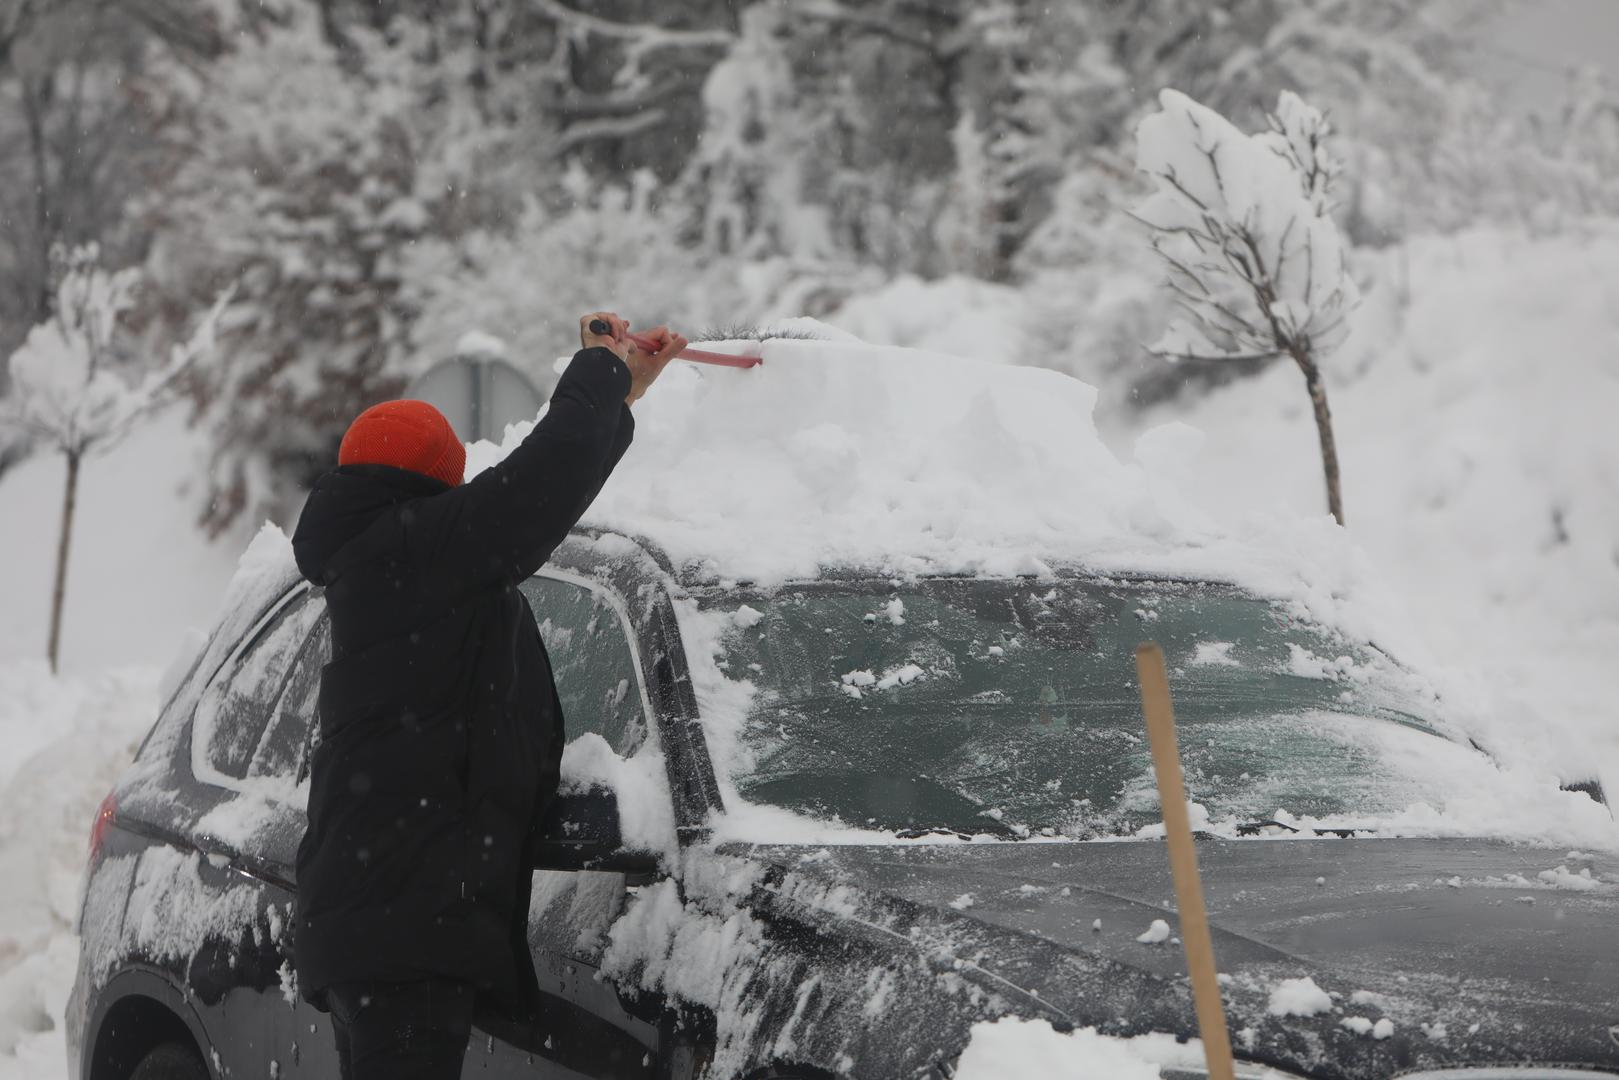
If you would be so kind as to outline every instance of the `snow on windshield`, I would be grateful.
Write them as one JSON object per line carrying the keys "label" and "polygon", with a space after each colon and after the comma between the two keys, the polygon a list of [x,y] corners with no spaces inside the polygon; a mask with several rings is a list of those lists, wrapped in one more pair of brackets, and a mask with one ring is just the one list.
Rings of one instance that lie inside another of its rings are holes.
{"label": "snow on windshield", "polygon": [[926,836],[1095,838],[1157,835],[1158,803],[1129,660],[1136,641],[1150,634],[1166,648],[1178,697],[1182,755],[1200,826],[1233,837],[1265,821],[1268,834],[1310,836],[1316,828],[1408,835],[1495,835],[1598,844],[1607,827],[1596,804],[1496,765],[1464,743],[1438,736],[1431,723],[1439,705],[1427,684],[1379,653],[1226,586],[935,578],[904,583],[819,581],[763,590],[713,588],[684,610],[682,621],[710,650],[705,662],[693,655],[694,680],[729,811],[716,829],[721,838],[811,842],[869,842]]}

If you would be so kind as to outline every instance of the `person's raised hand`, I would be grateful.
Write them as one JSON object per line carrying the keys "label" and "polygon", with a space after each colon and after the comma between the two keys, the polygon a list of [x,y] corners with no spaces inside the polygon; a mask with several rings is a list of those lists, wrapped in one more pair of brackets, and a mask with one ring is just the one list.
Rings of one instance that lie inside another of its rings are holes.
{"label": "person's raised hand", "polygon": [[[634,347],[629,338],[629,323],[613,312],[596,312],[580,317],[580,340],[583,348],[601,347],[607,349],[628,363],[631,351]],[[593,333],[590,325],[598,320],[608,326],[610,332],[606,335]]]}
{"label": "person's raised hand", "polygon": [[[661,326],[637,335],[640,341],[631,340],[631,350],[626,359],[632,378],[631,389],[625,400],[627,405],[631,405],[642,396],[663,370],[689,343],[686,338]],[[654,351],[649,353],[642,348],[643,342],[654,346]]]}

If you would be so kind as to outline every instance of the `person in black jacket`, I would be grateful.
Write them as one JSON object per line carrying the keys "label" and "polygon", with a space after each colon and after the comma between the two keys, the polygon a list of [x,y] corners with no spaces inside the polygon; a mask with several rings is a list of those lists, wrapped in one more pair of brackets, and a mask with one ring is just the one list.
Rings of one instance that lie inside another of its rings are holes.
{"label": "person in black jacket", "polygon": [[[475,1008],[519,1018],[531,1014],[538,992],[526,935],[534,843],[542,814],[555,792],[564,737],[560,704],[535,619],[516,585],[541,566],[589,506],[630,443],[635,427],[630,408],[687,342],[662,328],[646,334],[660,345],[655,355],[639,352],[616,314],[598,312],[581,319],[581,349],[560,378],[543,419],[507,458],[463,485],[464,449],[441,413],[422,402],[387,402],[369,409],[348,429],[336,469],[316,480],[292,542],[301,573],[324,589],[331,620],[331,661],[323,670],[319,698],[319,739],[312,756],[307,830],[298,850],[294,960],[301,995],[332,1014],[343,1080],[459,1077]],[[591,334],[592,320],[607,323],[610,334]]]}

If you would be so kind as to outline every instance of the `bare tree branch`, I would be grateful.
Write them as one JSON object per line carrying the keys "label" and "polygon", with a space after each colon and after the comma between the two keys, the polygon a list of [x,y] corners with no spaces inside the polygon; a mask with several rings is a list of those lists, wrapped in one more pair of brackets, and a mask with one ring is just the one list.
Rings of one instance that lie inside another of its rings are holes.
{"label": "bare tree branch", "polygon": [[558,0],[531,0],[534,8],[563,23],[577,27],[599,35],[656,45],[698,47],[720,47],[729,45],[734,39],[734,35],[724,30],[682,30],[643,24],[626,24],[589,14],[567,6]]}

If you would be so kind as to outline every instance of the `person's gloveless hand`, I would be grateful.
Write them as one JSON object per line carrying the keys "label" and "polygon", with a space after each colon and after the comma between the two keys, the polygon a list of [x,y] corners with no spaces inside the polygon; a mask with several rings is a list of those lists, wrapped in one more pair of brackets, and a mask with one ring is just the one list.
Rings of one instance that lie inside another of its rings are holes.
{"label": "person's gloveless hand", "polygon": [[[580,338],[582,348],[605,347],[627,363],[632,345],[628,336],[629,322],[610,312],[594,312],[580,317]],[[603,335],[593,333],[590,328],[591,323],[599,320],[608,325],[610,333]]]}
{"label": "person's gloveless hand", "polygon": [[632,375],[631,389],[625,400],[627,405],[633,405],[646,391],[672,359],[687,347],[688,339],[661,326],[636,336],[655,346],[655,351],[649,353],[642,350],[639,342],[633,340],[629,342],[630,350],[626,360]]}

